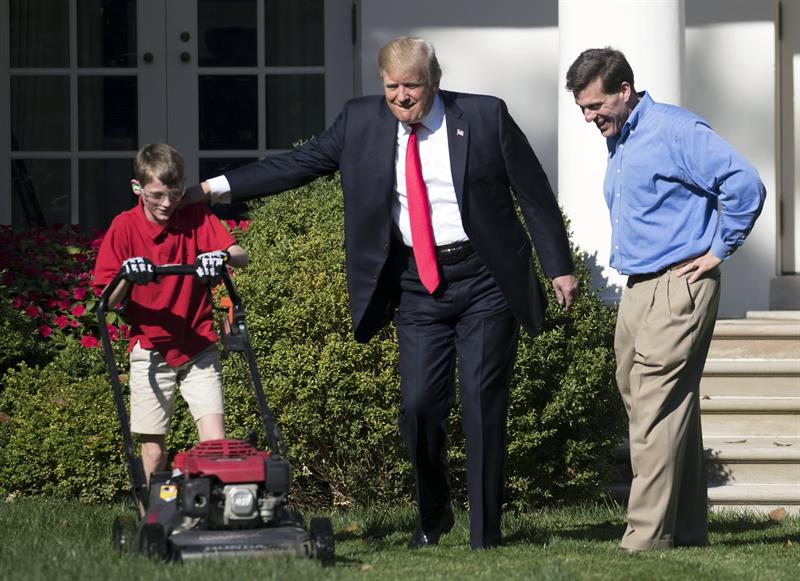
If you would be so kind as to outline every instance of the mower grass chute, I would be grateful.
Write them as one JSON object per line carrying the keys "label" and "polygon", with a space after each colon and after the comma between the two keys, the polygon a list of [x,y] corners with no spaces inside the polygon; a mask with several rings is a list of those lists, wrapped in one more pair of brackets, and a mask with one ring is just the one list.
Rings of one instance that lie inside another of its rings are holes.
{"label": "mower grass chute", "polygon": [[[242,353],[247,361],[269,451],[260,450],[249,440],[208,440],[175,455],[171,471],[152,473],[148,487],[140,457],[136,453],[118,370],[105,321],[109,298],[123,278],[119,273],[103,292],[98,308],[98,322],[123,439],[126,466],[131,486],[131,494],[141,518],[131,514],[118,517],[112,525],[112,544],[118,551],[130,550],[148,557],[166,560],[182,560],[206,557],[259,557],[285,554],[317,559],[327,566],[335,562],[335,542],[330,518],[312,518],[307,528],[302,515],[287,508],[292,469],[279,450],[274,417],[268,407],[244,320],[244,312],[240,298],[226,269],[222,278],[230,299],[230,314],[222,319],[220,332],[225,351]],[[196,276],[195,268],[190,265],[155,266],[155,276]]]}

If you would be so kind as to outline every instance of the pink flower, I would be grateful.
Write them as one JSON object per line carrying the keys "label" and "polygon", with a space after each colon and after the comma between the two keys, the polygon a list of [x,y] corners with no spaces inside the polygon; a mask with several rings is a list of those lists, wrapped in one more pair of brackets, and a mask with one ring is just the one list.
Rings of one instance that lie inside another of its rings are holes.
{"label": "pink flower", "polygon": [[11,304],[12,308],[17,309],[21,308],[24,303],[25,299],[24,295],[17,295],[12,299],[12,303]]}
{"label": "pink flower", "polygon": [[78,328],[80,325],[79,321],[78,321],[75,319],[70,319],[69,322],[69,326],[73,328]]}
{"label": "pink flower", "polygon": [[52,333],[53,332],[52,328],[47,325],[44,324],[39,326],[38,330],[40,334],[43,338],[45,338],[49,337]]}
{"label": "pink flower", "polygon": [[25,308],[25,312],[29,317],[34,318],[39,316],[40,314],[40,309],[34,305],[30,304]]}
{"label": "pink flower", "polygon": [[59,288],[55,290],[56,296],[60,299],[65,299],[70,297],[69,293],[67,290]]}
{"label": "pink flower", "polygon": [[90,335],[84,335],[81,339],[81,343],[82,347],[89,349],[90,348],[98,348],[99,344],[98,339]]}
{"label": "pink flower", "polygon": [[71,311],[70,311],[73,316],[78,317],[82,316],[85,312],[85,307],[81,304],[76,304],[72,309]]}
{"label": "pink flower", "polygon": [[84,300],[87,291],[87,287],[74,287],[73,290],[73,298],[76,300]]}
{"label": "pink flower", "polygon": [[53,322],[59,329],[63,329],[69,325],[69,320],[67,316],[63,314],[60,314],[53,318]]}
{"label": "pink flower", "polygon": [[106,325],[109,336],[112,341],[116,341],[119,337],[120,335],[119,331],[115,326],[111,324]]}
{"label": "pink flower", "polygon": [[242,232],[244,232],[248,230],[250,223],[248,220],[241,220],[239,224],[239,228],[240,228]]}
{"label": "pink flower", "polygon": [[62,299],[57,301],[57,305],[59,309],[65,311],[69,309],[70,305],[70,301],[67,299]]}

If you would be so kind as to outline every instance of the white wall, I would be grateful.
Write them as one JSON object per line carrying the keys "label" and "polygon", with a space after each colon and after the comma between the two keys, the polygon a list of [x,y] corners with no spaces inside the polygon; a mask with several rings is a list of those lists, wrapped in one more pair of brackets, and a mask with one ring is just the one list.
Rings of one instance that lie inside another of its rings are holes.
{"label": "white wall", "polygon": [[776,179],[775,42],[773,3],[744,0],[686,0],[686,33],[685,106],[708,120],[712,127],[756,167],[767,189],[767,198],[761,215],[746,242],[723,266],[723,282],[720,309],[720,317],[739,317],[749,310],[769,310],[769,283],[777,273],[778,248]]}

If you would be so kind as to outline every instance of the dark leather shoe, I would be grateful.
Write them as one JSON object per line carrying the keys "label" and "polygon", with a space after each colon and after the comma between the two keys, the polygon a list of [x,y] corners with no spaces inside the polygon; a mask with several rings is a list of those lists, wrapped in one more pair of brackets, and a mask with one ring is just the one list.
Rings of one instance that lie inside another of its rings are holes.
{"label": "dark leather shoe", "polygon": [[408,549],[418,549],[437,545],[441,536],[451,530],[454,525],[454,516],[452,511],[452,507],[448,505],[443,516],[435,527],[429,530],[423,530],[420,526],[412,536],[408,545]]}

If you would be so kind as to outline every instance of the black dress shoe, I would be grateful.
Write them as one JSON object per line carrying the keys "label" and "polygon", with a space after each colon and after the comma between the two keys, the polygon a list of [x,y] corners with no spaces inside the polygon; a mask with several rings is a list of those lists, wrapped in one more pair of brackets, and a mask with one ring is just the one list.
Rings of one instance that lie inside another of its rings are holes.
{"label": "black dress shoe", "polygon": [[447,506],[444,515],[436,526],[429,530],[423,530],[420,526],[412,536],[408,545],[408,549],[418,549],[437,545],[441,536],[451,530],[454,525],[454,517],[451,506]]}

